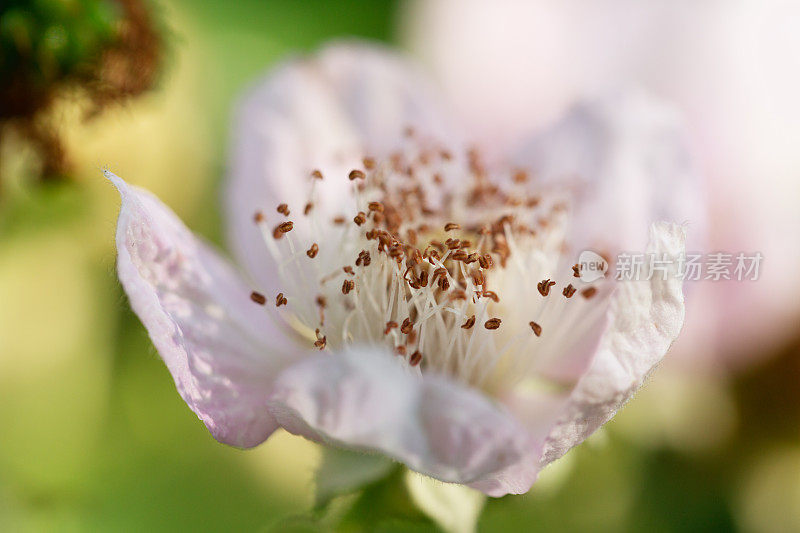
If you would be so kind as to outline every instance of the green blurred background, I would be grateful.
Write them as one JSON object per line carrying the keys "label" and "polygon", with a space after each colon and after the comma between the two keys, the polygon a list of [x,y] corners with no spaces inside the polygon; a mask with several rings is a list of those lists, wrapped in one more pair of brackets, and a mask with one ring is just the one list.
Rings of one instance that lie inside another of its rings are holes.
{"label": "green blurred background", "polygon": [[[267,530],[309,510],[313,496],[313,473],[320,456],[316,446],[281,432],[251,452],[218,445],[182,401],[115,279],[113,240],[119,198],[98,171],[102,165],[157,194],[193,229],[222,246],[218,191],[224,172],[230,111],[237,94],[274,62],[335,37],[352,35],[395,42],[402,3],[347,0],[335,2],[170,0],[151,5],[164,36],[161,73],[154,89],[83,121],[88,103],[74,90],[58,96],[48,113],[57,125],[70,163],[67,175],[53,180],[36,179],[40,166],[33,150],[22,136],[6,128],[0,141],[0,531]],[[796,343],[787,341],[785,348],[761,364],[734,378],[659,374],[610,425],[544,473],[529,495],[488,501],[479,525],[479,530],[640,531],[716,530],[800,531],[800,375]]]}

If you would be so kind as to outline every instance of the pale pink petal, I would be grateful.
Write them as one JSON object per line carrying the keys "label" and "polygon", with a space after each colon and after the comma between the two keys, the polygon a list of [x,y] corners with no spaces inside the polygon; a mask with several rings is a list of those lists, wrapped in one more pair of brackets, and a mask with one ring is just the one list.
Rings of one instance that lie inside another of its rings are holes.
{"label": "pale pink petal", "polygon": [[[349,170],[363,167],[362,158],[367,155],[378,157],[403,147],[403,132],[410,124],[422,135],[448,141],[453,134],[422,76],[401,58],[380,46],[343,42],[325,48],[310,58],[292,60],[278,67],[244,96],[234,120],[226,204],[229,239],[235,253],[250,275],[267,288],[275,281],[273,261],[259,242],[260,236],[252,221],[255,210],[262,210],[277,223],[275,208],[279,203],[287,203],[294,217],[301,216],[310,194],[312,170],[321,170],[325,180],[315,182],[314,212],[323,217],[318,225],[323,231],[331,216],[354,213]],[[299,238],[310,225],[303,224],[295,228]]]}
{"label": "pale pink petal", "polygon": [[331,445],[383,453],[405,464],[415,471],[449,482],[467,483],[486,476],[518,461],[525,453],[537,446],[511,415],[479,393],[441,377],[415,374],[395,356],[382,349],[361,347],[344,352],[307,359],[289,368],[277,379],[270,403],[272,413],[281,425],[290,432]]}
{"label": "pale pink petal", "polygon": [[[584,316],[588,324],[572,324],[567,335],[558,337],[561,350],[545,350],[544,354],[536,354],[538,360],[534,366],[532,379],[524,381],[512,391],[503,395],[500,399],[536,442],[544,442],[568,408],[571,394],[596,357],[609,325],[607,310],[611,299],[610,287],[602,287],[600,292],[590,301],[597,307],[594,315]],[[517,463],[469,485],[493,497],[526,493],[537,479],[540,467],[541,448],[531,448]]]}
{"label": "pale pink petal", "polygon": [[117,231],[118,274],[132,307],[147,329],[152,341],[171,373],[181,396],[217,439],[225,443],[242,447],[254,446],[265,440],[278,425],[266,409],[266,400],[273,377],[288,361],[297,349],[276,324],[278,319],[269,316],[267,310],[250,301],[251,290],[228,263],[207,245],[195,237],[166,206],[148,192],[129,185],[106,170],[106,175],[118,189],[122,199]]}
{"label": "pale pink petal", "polygon": [[[560,457],[610,419],[639,388],[650,373],[661,360],[680,331],[684,318],[684,303],[681,280],[676,277],[674,268],[666,280],[657,272],[650,281],[619,281],[609,312],[610,325],[601,342],[600,348],[589,369],[572,392],[566,414],[550,434],[546,442],[541,461],[543,465]],[[647,251],[672,260],[677,268],[677,259],[684,251],[685,227],[661,222],[651,225],[649,245]]]}
{"label": "pale pink petal", "polygon": [[702,243],[706,216],[704,204],[704,185],[692,165],[680,116],[674,109],[638,91],[611,94],[576,106],[555,125],[523,143],[514,161],[531,169],[540,181],[565,183],[575,189],[577,201],[573,230],[579,240],[577,244],[615,250],[635,250],[640,241],[639,229],[659,220],[671,220],[690,224],[695,245]]}

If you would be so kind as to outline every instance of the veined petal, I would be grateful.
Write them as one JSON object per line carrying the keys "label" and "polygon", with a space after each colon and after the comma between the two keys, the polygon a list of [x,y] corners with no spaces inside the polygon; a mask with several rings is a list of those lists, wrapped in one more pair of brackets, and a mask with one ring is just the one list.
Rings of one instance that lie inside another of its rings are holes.
{"label": "veined petal", "polygon": [[560,457],[610,419],[636,392],[650,373],[661,360],[680,331],[684,318],[684,300],[682,292],[682,281],[675,276],[679,256],[684,252],[685,228],[675,224],[661,222],[651,225],[648,252],[671,261],[672,269],[665,277],[658,273],[649,280],[619,282],[609,310],[610,327],[601,341],[599,350],[586,374],[581,379],[570,396],[565,414],[547,438],[541,460],[542,466]]}
{"label": "veined petal", "polygon": [[251,275],[267,288],[273,282],[274,262],[259,243],[260,234],[251,221],[255,210],[262,210],[270,217],[279,203],[287,203],[292,212],[300,215],[309,201],[312,182],[309,175],[319,169],[325,178],[314,182],[313,210],[328,217],[354,212],[348,177],[350,170],[363,168],[363,156],[385,157],[391,151],[404,148],[403,131],[410,124],[422,135],[449,141],[453,133],[423,77],[400,57],[377,45],[344,42],[328,46],[310,58],[292,60],[278,67],[244,97],[234,120],[226,204],[230,242],[236,255]]}
{"label": "veined petal", "polygon": [[297,349],[277,325],[277,319],[249,300],[250,290],[230,265],[207,245],[195,237],[166,206],[148,192],[129,185],[106,170],[105,174],[118,189],[122,199],[116,238],[118,254],[117,266],[119,278],[134,310],[147,329],[153,343],[172,374],[180,395],[220,442],[242,447],[255,446],[266,439],[278,425],[266,409],[266,399],[273,378]]}
{"label": "veined petal", "polygon": [[573,228],[580,245],[612,249],[631,250],[640,244],[638,229],[659,220],[670,220],[690,223],[695,241],[702,242],[706,216],[703,199],[704,185],[692,164],[681,119],[675,109],[639,91],[631,91],[610,95],[575,106],[556,124],[523,143],[514,159],[516,163],[530,168],[541,182],[559,182],[575,186],[577,206]]}
{"label": "veined petal", "polygon": [[331,355],[323,355],[302,361],[283,372],[276,382],[270,401],[270,411],[285,429],[313,440],[341,447],[380,452],[404,463],[415,471],[449,482],[467,483],[486,476],[516,462],[534,446],[527,432],[512,416],[477,392],[438,376],[412,374],[400,360],[383,349],[362,347]]}

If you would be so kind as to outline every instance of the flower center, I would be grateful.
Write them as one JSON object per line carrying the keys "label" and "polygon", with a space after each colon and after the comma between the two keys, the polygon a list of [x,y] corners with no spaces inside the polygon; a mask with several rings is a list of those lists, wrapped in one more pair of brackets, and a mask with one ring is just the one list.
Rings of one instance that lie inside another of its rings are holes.
{"label": "flower center", "polygon": [[[573,298],[581,283],[563,256],[569,197],[559,190],[534,189],[526,172],[515,168],[488,173],[476,150],[456,155],[432,143],[419,141],[411,131],[403,148],[381,161],[365,156],[360,167],[331,178],[313,170],[310,200],[303,206],[278,205],[278,222],[259,211],[254,218],[278,267],[281,290],[273,302],[284,311],[285,321],[321,350],[338,349],[349,343],[386,344],[415,372],[429,371],[448,374],[463,382],[493,392],[511,386],[535,369],[537,361],[554,357],[575,337],[597,319],[590,301],[598,290],[591,286],[581,287],[579,298]],[[334,215],[317,208],[316,182],[337,178],[350,189],[353,212]],[[267,297],[253,292],[253,301],[265,305]]]}

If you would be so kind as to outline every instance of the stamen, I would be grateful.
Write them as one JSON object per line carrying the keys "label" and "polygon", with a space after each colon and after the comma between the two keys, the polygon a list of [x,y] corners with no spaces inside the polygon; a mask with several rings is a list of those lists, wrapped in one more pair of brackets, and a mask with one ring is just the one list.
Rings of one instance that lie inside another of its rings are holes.
{"label": "stamen", "polygon": [[581,291],[582,296],[587,299],[589,299],[593,297],[597,292],[598,291],[596,287],[592,286],[586,288]]}
{"label": "stamen", "polygon": [[499,328],[501,323],[501,319],[499,318],[491,318],[485,322],[484,327],[488,330],[495,330]]}
{"label": "stamen", "polygon": [[273,232],[273,236],[275,239],[279,239],[285,234],[289,232],[293,229],[293,224],[290,220],[279,224],[276,226]]}
{"label": "stamen", "polygon": [[250,293],[250,299],[254,302],[260,305],[264,305],[266,302],[266,297],[262,294],[258,292],[254,291]]}
{"label": "stamen", "polygon": [[[587,310],[601,307],[558,299],[530,298],[537,291],[547,297],[556,282],[543,276],[555,277],[564,252],[565,215],[558,199],[544,194],[524,194],[518,184],[506,188],[491,181],[493,171],[475,150],[460,158],[413,135],[383,161],[363,156],[362,166],[334,176],[351,196],[354,208],[329,219],[315,209],[317,182],[323,178],[321,170],[312,170],[309,195],[301,218],[276,225],[260,211],[253,216],[276,263],[281,291],[274,303],[287,307],[282,315],[304,335],[315,332],[314,347],[337,350],[351,343],[382,343],[423,372],[440,372],[490,392],[528,377],[538,359],[557,356],[551,353],[587,327],[582,320],[594,320]],[[521,184],[532,180],[524,169],[506,169],[503,178]],[[314,235],[301,245],[293,231],[294,223],[302,225],[301,237]],[[579,289],[569,283],[561,293],[570,299]],[[599,291],[592,286],[579,291],[586,300]],[[250,299],[265,306],[266,297],[254,291]],[[289,217],[289,204],[280,203],[277,213]],[[534,336],[523,328],[530,316],[537,322],[528,322]],[[448,190],[448,184],[460,179],[461,186]],[[543,328],[549,329],[546,338],[537,343]],[[579,278],[579,264],[571,270]],[[302,260],[302,253],[315,261]],[[324,324],[326,336],[319,331]]]}
{"label": "stamen", "polygon": [[360,170],[355,169],[350,172],[348,176],[350,181],[355,181],[353,180],[359,179],[363,180],[366,176],[364,172]]}
{"label": "stamen", "polygon": [[342,293],[346,295],[350,293],[355,287],[355,282],[351,280],[344,280],[342,287]]}
{"label": "stamen", "polygon": [[548,279],[546,279],[538,283],[537,288],[540,294],[545,297],[549,295],[550,288],[555,285],[555,282]]}

